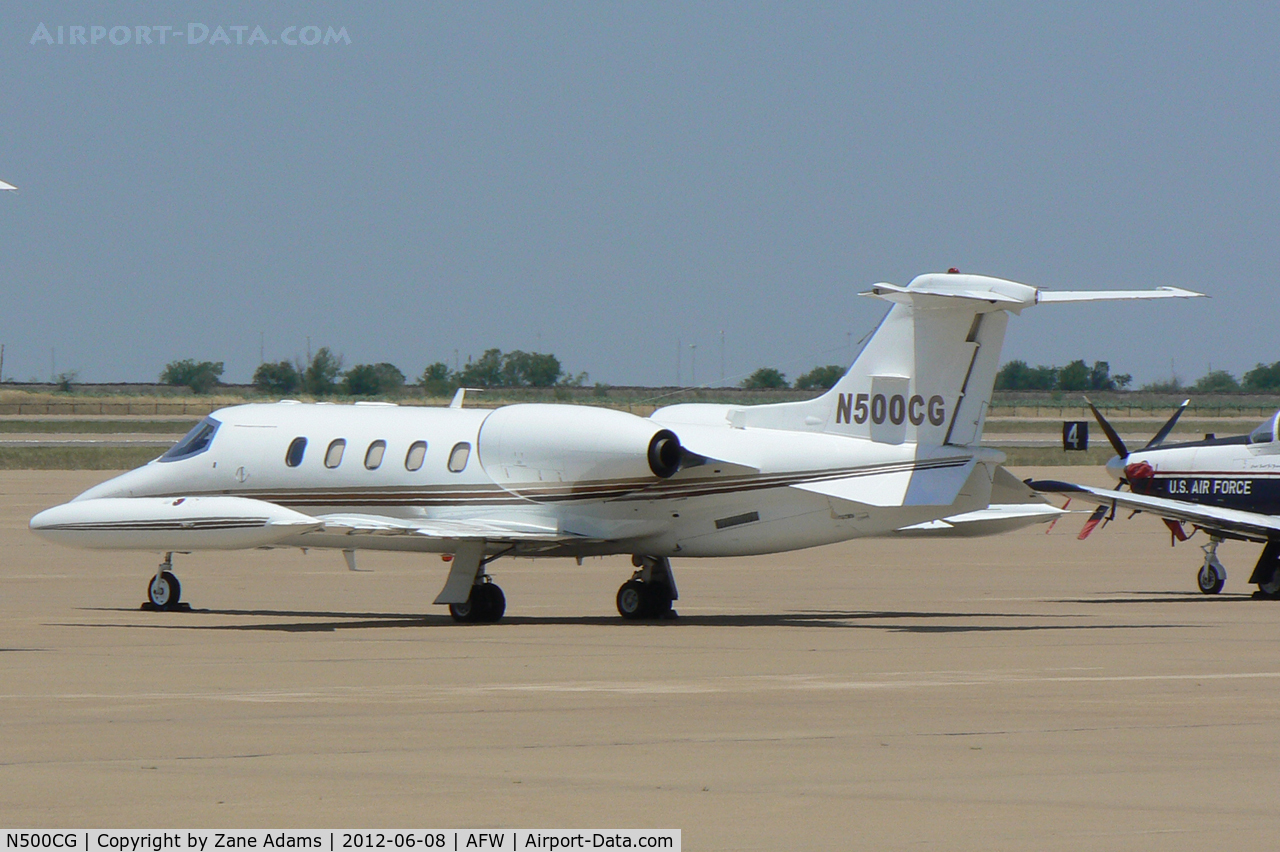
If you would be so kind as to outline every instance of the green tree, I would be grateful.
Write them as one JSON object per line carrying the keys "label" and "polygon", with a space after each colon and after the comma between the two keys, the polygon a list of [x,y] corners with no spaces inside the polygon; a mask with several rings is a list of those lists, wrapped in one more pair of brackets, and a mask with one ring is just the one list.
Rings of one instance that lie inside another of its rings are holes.
{"label": "green tree", "polygon": [[812,389],[828,389],[834,386],[845,374],[847,368],[837,365],[828,365],[815,368],[797,378],[794,383],[794,388],[803,390]]}
{"label": "green tree", "polygon": [[1273,391],[1280,388],[1280,362],[1276,362],[1270,365],[1257,364],[1255,368],[1245,373],[1242,378],[1242,386],[1247,391]]}
{"label": "green tree", "polygon": [[1213,393],[1232,392],[1240,390],[1240,383],[1226,370],[1214,370],[1209,372],[1194,383],[1191,389],[1203,393]]}
{"label": "green tree", "polygon": [[355,396],[384,396],[397,394],[402,390],[405,383],[405,375],[391,363],[381,362],[373,365],[356,365],[345,373],[342,385],[343,393]]}
{"label": "green tree", "polygon": [[1046,366],[1029,367],[1025,361],[1013,360],[1005,364],[997,374],[994,385],[996,390],[1052,390],[1058,382],[1058,368]]}
{"label": "green tree", "polygon": [[420,380],[424,393],[429,396],[446,396],[452,394],[458,386],[457,378],[444,362],[436,362],[426,367]]}
{"label": "green tree", "polygon": [[758,369],[740,383],[743,388],[755,389],[787,388],[788,384],[784,374],[775,368],[763,367]]}
{"label": "green tree", "polygon": [[220,383],[219,378],[224,370],[224,362],[197,362],[191,359],[170,362],[165,368],[160,377],[161,382],[168,385],[189,387],[194,393],[204,394],[209,392]]}
{"label": "green tree", "polygon": [[1061,368],[1058,372],[1058,388],[1064,391],[1082,391],[1092,389],[1090,383],[1090,370],[1083,360],[1076,360]]}
{"label": "green tree", "polygon": [[501,351],[495,347],[485,351],[481,357],[473,362],[469,361],[457,374],[459,386],[482,388],[501,387],[503,382],[503,360]]}
{"label": "green tree", "polygon": [[1113,377],[1110,373],[1109,363],[1105,361],[1095,361],[1089,372],[1088,389],[1101,391],[1121,389],[1127,386],[1131,381],[1131,376],[1127,374],[1118,374]]}
{"label": "green tree", "polygon": [[302,376],[297,367],[291,361],[284,360],[277,362],[265,362],[258,367],[253,376],[252,384],[262,392],[277,395],[296,393],[301,388]]}
{"label": "green tree", "polygon": [[517,350],[501,356],[502,365],[501,374],[503,385],[509,387],[551,387],[560,380],[562,373],[560,362],[553,354],[529,353]]}
{"label": "green tree", "polygon": [[303,374],[303,391],[316,396],[323,396],[332,394],[335,389],[335,383],[341,371],[342,361],[341,356],[335,356],[328,347],[321,347],[315,354]]}
{"label": "green tree", "polygon": [[1182,391],[1184,387],[1181,381],[1176,375],[1170,379],[1153,382],[1142,386],[1141,390],[1145,392],[1158,393],[1176,393]]}

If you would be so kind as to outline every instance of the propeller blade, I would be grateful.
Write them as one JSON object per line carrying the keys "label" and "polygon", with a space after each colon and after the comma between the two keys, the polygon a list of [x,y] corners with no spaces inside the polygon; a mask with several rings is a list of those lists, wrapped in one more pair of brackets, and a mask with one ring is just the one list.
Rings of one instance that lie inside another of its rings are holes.
{"label": "propeller blade", "polygon": [[1091,514],[1078,536],[1078,540],[1083,540],[1087,538],[1102,520],[1108,509],[1108,507],[1104,504],[1098,506]]}
{"label": "propeller blade", "polygon": [[[1060,519],[1061,515],[1057,515],[1051,520],[1046,530],[1046,534],[1050,533],[1057,522]],[[1066,511],[1070,504],[1071,498],[1068,497],[1063,506],[1061,507],[1063,511]]]}
{"label": "propeller blade", "polygon": [[1148,449],[1159,446],[1167,437],[1174,427],[1179,418],[1189,404],[1190,400],[1186,399],[1178,408],[1171,417],[1144,448]]}
{"label": "propeller blade", "polygon": [[1107,436],[1109,441],[1121,459],[1125,459],[1130,454],[1126,446],[1118,434],[1107,420],[1103,416],[1094,404],[1085,396],[1085,399],[1102,429]]}

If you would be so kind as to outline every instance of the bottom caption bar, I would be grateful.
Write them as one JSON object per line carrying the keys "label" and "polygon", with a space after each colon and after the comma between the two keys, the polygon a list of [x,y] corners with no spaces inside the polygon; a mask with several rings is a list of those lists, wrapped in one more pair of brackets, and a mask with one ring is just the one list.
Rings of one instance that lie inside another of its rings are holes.
{"label": "bottom caption bar", "polygon": [[489,829],[316,830],[136,830],[79,829],[73,830],[4,830],[5,850],[76,850],[80,852],[166,852],[172,850],[199,852],[227,849],[275,850],[282,849],[304,849],[342,852],[357,850],[514,850],[639,849],[681,852],[681,831],[677,829]]}

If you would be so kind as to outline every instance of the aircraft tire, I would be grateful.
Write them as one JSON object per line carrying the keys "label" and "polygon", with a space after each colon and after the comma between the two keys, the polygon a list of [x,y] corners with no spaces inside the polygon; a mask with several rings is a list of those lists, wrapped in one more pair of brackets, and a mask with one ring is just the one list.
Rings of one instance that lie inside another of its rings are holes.
{"label": "aircraft tire", "polygon": [[175,575],[165,570],[157,577],[153,576],[148,583],[147,597],[150,603],[158,609],[165,610],[171,610],[176,608],[181,598],[181,586]]}
{"label": "aircraft tire", "polygon": [[486,623],[497,623],[505,613],[505,596],[500,587],[493,583],[486,583],[473,588],[473,595],[480,593],[482,603],[480,617],[476,620]]}
{"label": "aircraft tire", "polygon": [[669,589],[663,584],[647,584],[645,591],[648,598],[647,605],[647,617],[659,619],[666,617],[671,611],[673,602]]}
{"label": "aircraft tire", "polygon": [[456,623],[493,623],[499,621],[505,612],[505,596],[500,587],[492,583],[484,583],[473,586],[467,602],[449,605],[450,615]]}
{"label": "aircraft tire", "polygon": [[1280,571],[1276,571],[1270,580],[1257,584],[1259,596],[1266,599],[1275,600],[1280,599]]}
{"label": "aircraft tire", "polygon": [[1220,593],[1225,585],[1225,578],[1221,576],[1213,565],[1206,565],[1201,568],[1197,575],[1197,584],[1199,589],[1203,594],[1212,595]]}
{"label": "aircraft tire", "polygon": [[453,620],[458,623],[472,623],[475,621],[474,614],[473,601],[469,598],[467,602],[448,605],[450,615]]}
{"label": "aircraft tire", "polygon": [[650,597],[644,583],[638,580],[629,580],[621,586],[617,594],[616,601],[618,612],[625,620],[638,620],[648,617]]}

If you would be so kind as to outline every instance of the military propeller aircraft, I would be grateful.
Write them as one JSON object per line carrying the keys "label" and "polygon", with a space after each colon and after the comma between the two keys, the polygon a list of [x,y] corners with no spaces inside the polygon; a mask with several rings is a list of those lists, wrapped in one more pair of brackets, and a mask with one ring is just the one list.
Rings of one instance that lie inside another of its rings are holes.
{"label": "military propeller aircraft", "polygon": [[1209,542],[1202,547],[1205,559],[1197,574],[1197,585],[1204,594],[1218,594],[1224,586],[1227,574],[1216,554],[1219,544],[1228,539],[1266,543],[1248,582],[1257,585],[1259,597],[1280,598],[1280,465],[1280,411],[1270,417],[1248,435],[1172,444],[1163,443],[1189,402],[1185,401],[1145,448],[1131,453],[1115,429],[1090,401],[1091,409],[1117,454],[1107,462],[1107,471],[1119,481],[1114,490],[1053,481],[1032,481],[1027,484],[1041,493],[1058,493],[1099,505],[1089,524],[1096,524],[1109,512],[1113,518],[1118,508],[1154,514],[1164,520],[1176,542],[1189,539],[1185,524],[1209,534]]}
{"label": "military propeller aircraft", "polygon": [[892,304],[850,369],[830,391],[813,400],[765,405],[676,404],[643,418],[626,412],[576,405],[518,404],[489,410],[465,408],[461,390],[449,408],[403,407],[385,403],[249,404],[217,410],[161,457],[33,517],[30,528],[45,539],[72,546],[156,551],[166,554],[147,586],[151,606],[173,609],[181,597],[172,554],[200,550],[284,547],[339,549],[352,569],[360,548],[452,554],[448,577],[434,603],[447,604],[455,621],[495,622],[505,613],[505,597],[486,569],[500,556],[571,557],[630,553],[635,570],[615,596],[619,614],[628,619],[664,617],[679,596],[669,558],[763,554],[803,548],[864,536],[992,534],[1056,517],[1059,511],[1001,467],[1004,455],[979,444],[1009,315],[1035,305],[1105,300],[1182,298],[1201,295],[1171,286],[1142,291],[1060,292],[954,271],[917,276],[908,286],[877,284],[864,294]]}

